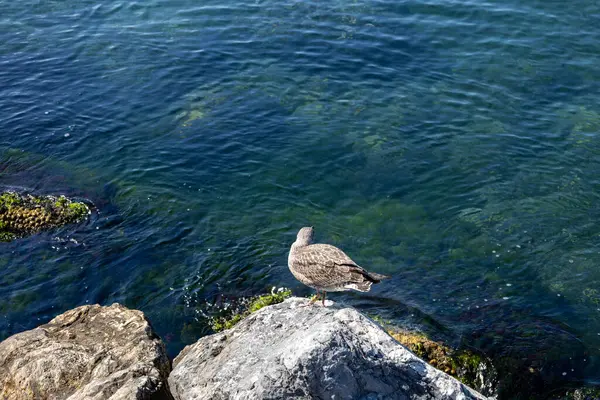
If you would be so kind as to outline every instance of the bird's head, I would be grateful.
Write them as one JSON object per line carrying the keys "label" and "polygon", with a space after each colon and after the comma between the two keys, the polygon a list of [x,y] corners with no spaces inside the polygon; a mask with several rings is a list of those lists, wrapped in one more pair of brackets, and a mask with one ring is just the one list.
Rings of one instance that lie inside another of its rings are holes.
{"label": "bird's head", "polygon": [[300,246],[306,246],[311,244],[313,240],[313,237],[314,231],[313,227],[304,227],[299,230],[299,231],[297,235],[296,243]]}

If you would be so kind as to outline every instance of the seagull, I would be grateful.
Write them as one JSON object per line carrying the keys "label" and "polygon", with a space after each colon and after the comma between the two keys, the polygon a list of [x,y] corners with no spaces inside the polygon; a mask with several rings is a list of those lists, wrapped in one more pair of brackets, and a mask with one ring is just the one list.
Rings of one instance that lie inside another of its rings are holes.
{"label": "seagull", "polygon": [[310,301],[309,306],[319,299],[321,292],[323,306],[325,306],[326,292],[353,290],[364,292],[368,292],[373,284],[391,277],[367,271],[356,263],[340,249],[334,246],[326,244],[312,244],[314,231],[313,227],[304,227],[298,232],[296,240],[291,246],[288,258],[288,267],[296,279],[317,291],[317,295]]}

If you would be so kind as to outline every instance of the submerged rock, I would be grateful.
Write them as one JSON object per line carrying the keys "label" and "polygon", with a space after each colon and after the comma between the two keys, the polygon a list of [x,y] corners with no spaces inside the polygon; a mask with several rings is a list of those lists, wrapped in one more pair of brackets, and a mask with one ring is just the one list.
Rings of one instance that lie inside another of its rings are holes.
{"label": "submerged rock", "polygon": [[0,343],[0,399],[7,400],[30,399],[109,399],[113,400],[124,399],[171,399],[166,380],[171,369],[162,341],[155,334],[142,312],[128,309],[115,303],[110,308],[96,305],[79,307],[58,316],[48,323],[32,330],[17,334]]}
{"label": "submerged rock", "polygon": [[282,303],[264,308],[241,321],[232,329],[203,338],[194,344],[185,348],[176,358],[169,382],[173,396],[177,399],[254,399],[277,398],[378,399],[484,399],[485,397],[423,361],[393,339],[378,325],[354,309],[335,305],[325,308],[320,306],[300,307],[308,303],[307,299],[291,298]]}
{"label": "submerged rock", "polygon": [[53,196],[36,196],[8,191],[0,194],[0,241],[8,242],[18,238],[28,236],[49,229],[80,221],[87,217],[91,210],[85,203],[72,201],[64,196],[57,197]]}

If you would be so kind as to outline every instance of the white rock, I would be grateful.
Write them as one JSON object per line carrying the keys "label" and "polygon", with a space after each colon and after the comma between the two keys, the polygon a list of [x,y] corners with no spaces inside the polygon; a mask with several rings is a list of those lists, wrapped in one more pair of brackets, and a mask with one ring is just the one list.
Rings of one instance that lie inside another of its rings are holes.
{"label": "white rock", "polygon": [[324,307],[318,305],[298,307],[307,303],[307,299],[291,298],[280,304],[265,308],[253,314],[229,330],[203,338],[194,344],[186,347],[176,358],[169,382],[173,396],[179,400],[237,399],[241,400],[266,399],[485,399],[485,397],[423,361],[397,342],[372,321],[352,308],[338,306]]}

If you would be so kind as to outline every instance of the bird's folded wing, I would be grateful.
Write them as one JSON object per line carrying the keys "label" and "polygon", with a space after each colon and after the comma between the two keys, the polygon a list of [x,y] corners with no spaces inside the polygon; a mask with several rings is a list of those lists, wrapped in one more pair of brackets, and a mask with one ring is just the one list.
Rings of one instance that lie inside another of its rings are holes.
{"label": "bird's folded wing", "polygon": [[363,282],[364,269],[359,266],[342,251],[333,246],[322,244],[317,244],[308,246],[297,254],[296,265],[296,270],[316,284],[324,286],[331,286],[342,285],[353,282]]}
{"label": "bird's folded wing", "polygon": [[317,255],[320,262],[321,263],[332,268],[336,268],[339,266],[352,266],[360,268],[354,261],[341,250],[334,246],[326,244],[316,244],[307,246],[307,250],[311,253]]}

